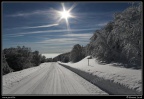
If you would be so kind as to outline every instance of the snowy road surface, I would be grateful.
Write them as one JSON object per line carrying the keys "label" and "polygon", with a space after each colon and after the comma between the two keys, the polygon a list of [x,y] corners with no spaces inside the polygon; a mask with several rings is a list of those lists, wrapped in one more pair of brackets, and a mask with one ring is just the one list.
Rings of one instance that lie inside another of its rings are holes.
{"label": "snowy road surface", "polygon": [[[32,72],[25,76],[22,76],[22,78],[18,79],[15,78],[18,77],[20,71],[16,74],[9,74],[9,78],[8,76],[4,76],[7,78],[7,81],[3,79],[3,95],[10,95],[15,94],[13,95],[22,94],[43,94],[47,95],[54,94],[88,94],[103,95],[107,95],[107,93],[101,90],[97,87],[84,79],[73,72],[56,63],[44,63],[36,68],[40,68]],[[16,79],[16,80],[10,83],[7,82],[12,78]],[[28,68],[26,71],[25,69],[25,73],[28,73]]]}

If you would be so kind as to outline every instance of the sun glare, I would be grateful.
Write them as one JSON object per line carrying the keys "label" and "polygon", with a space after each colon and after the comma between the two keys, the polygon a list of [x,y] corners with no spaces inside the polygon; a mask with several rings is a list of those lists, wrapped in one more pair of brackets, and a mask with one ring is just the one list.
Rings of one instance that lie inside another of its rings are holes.
{"label": "sun glare", "polygon": [[65,11],[61,12],[61,18],[67,19],[72,16],[70,14],[68,11]]}
{"label": "sun glare", "polygon": [[76,16],[72,15],[71,10],[72,12],[72,10],[76,5],[76,3],[75,3],[68,9],[67,10],[64,4],[65,3],[61,3],[62,7],[62,10],[61,11],[57,10],[52,10],[57,13],[57,15],[59,18],[59,20],[57,20],[57,24],[61,24],[60,23],[62,20],[63,18],[66,22],[68,32],[69,30],[70,32],[69,18],[76,18]]}

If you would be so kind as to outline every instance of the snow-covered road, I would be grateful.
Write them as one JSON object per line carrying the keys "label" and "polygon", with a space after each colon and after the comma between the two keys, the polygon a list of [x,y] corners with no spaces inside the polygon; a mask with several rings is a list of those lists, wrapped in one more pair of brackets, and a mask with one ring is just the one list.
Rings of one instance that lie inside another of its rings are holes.
{"label": "snow-covered road", "polygon": [[[107,93],[101,90],[97,87],[86,80],[79,76],[73,72],[58,64],[59,63],[44,63],[39,67],[34,67],[39,69],[32,70],[34,71],[25,76],[21,76],[23,77],[19,79],[16,79],[18,76],[20,71],[15,74],[9,74],[9,76],[6,75],[5,78],[7,78],[7,81],[5,79],[3,79],[3,94],[9,95],[26,94],[33,94],[31,95],[40,94],[48,95],[55,94],[88,94],[103,95],[107,95]],[[13,77],[14,79],[14,76],[16,80],[8,84],[5,84]],[[26,72],[24,73],[28,73],[28,69],[24,71]]]}

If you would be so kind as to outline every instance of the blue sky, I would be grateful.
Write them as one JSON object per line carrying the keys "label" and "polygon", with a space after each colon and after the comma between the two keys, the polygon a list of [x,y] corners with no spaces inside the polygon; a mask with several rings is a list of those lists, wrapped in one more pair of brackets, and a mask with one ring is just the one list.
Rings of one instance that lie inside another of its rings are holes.
{"label": "blue sky", "polygon": [[131,4],[127,2],[120,3],[120,2],[115,3],[109,2],[63,2],[66,10],[72,9],[69,13],[75,17],[69,17],[68,20],[70,28],[67,27],[66,19],[62,19],[58,24],[58,20],[60,19],[60,15],[54,12],[57,11],[61,11],[63,10],[61,2],[18,2],[3,2],[2,5],[2,45],[3,49],[6,48],[12,47],[21,46],[31,47],[32,51],[37,50],[41,53],[62,53],[71,51],[71,50],[75,44],[79,44],[84,46],[88,43],[90,38],[93,34],[95,30],[102,28],[105,25],[110,21],[113,20],[113,14],[116,12],[120,12],[127,8],[127,7],[131,6]]}

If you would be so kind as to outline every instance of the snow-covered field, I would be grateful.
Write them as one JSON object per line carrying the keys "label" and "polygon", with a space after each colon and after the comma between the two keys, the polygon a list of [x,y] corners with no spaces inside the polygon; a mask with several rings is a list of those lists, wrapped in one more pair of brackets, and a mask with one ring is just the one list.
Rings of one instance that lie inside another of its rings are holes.
{"label": "snow-covered field", "polygon": [[[107,65],[98,64],[94,58],[93,59],[89,59],[89,67],[88,64],[88,59],[86,59],[90,56],[87,57],[80,61],[76,63],[64,63],[58,62],[60,63],[78,70],[84,71],[84,72],[103,79],[104,80],[108,80],[113,82],[114,83],[122,85],[128,88],[136,91],[141,93],[142,91],[142,70],[137,70],[129,68],[129,69],[121,67],[115,66],[113,65],[115,64],[105,64]],[[109,86],[108,84],[107,86]]]}

